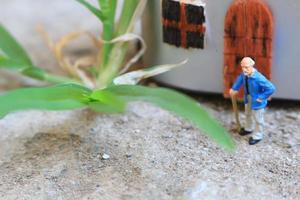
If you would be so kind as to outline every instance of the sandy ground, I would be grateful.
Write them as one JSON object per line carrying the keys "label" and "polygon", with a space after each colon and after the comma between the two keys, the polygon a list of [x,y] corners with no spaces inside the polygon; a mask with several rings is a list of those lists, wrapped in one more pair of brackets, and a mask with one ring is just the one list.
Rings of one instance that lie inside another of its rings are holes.
{"label": "sandy ground", "polygon": [[[200,94],[193,96],[231,132],[237,146],[236,152],[231,154],[224,151],[190,124],[173,115],[150,104],[139,102],[131,104],[124,115],[109,115],[97,114],[87,110],[82,110],[58,112],[32,111],[13,113],[0,120],[0,199],[116,199],[188,199],[192,200],[205,199],[300,199],[300,102],[273,101],[266,114],[266,124],[267,132],[263,141],[255,146],[248,146],[248,137],[241,137],[232,131],[234,126],[230,103],[219,95],[215,96]],[[34,12],[36,17],[32,19],[32,5],[27,4],[34,1],[1,0],[0,19],[22,42],[37,64],[51,70],[56,64],[34,29],[36,23],[45,22],[51,33],[56,37],[74,29],[74,12],[79,18],[87,17],[89,23],[81,20],[82,28],[98,32],[94,26],[97,22],[70,1],[53,0],[45,11],[40,10],[46,1],[36,1]],[[1,71],[0,90],[9,89],[22,85],[33,84],[29,81],[21,79],[14,81],[15,75]],[[53,23],[53,18],[59,15],[66,21],[65,26]],[[11,9],[17,9],[19,16],[12,16]],[[106,160],[101,159],[104,153],[111,157]]]}
{"label": "sandy ground", "polygon": [[[275,105],[266,113],[268,133],[263,141],[255,146],[248,146],[247,138],[232,134],[237,144],[237,149],[235,153],[229,154],[223,151],[188,123],[156,107],[143,103],[135,103],[130,105],[127,112],[123,115],[101,115],[85,110],[62,112],[45,112],[37,111],[23,112],[9,115],[0,121],[1,132],[0,137],[0,199],[7,199],[250,199],[299,199],[300,186],[299,155],[300,105],[284,108],[279,105]],[[233,126],[231,121],[232,116],[228,102],[216,97],[212,98],[201,97],[200,102],[230,130]],[[103,153],[110,155],[110,160],[101,160]]]}

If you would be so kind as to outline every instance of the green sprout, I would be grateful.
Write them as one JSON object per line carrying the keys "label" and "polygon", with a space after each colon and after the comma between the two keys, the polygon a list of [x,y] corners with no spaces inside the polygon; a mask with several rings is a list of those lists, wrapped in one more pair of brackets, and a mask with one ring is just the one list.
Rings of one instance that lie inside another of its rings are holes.
{"label": "green sprout", "polygon": [[108,113],[119,113],[124,112],[128,103],[134,101],[144,101],[152,103],[181,117],[187,120],[213,139],[224,148],[228,150],[233,150],[235,146],[233,141],[228,132],[197,102],[191,98],[185,95],[173,90],[165,88],[153,88],[137,85],[141,79],[150,77],[167,71],[186,62],[179,63],[181,64],[155,66],[148,68],[127,73],[123,73],[125,66],[125,57],[128,52],[128,45],[131,39],[139,39],[143,42],[141,38],[132,34],[131,32],[135,23],[142,12],[147,1],[145,0],[125,0],[123,6],[120,18],[116,20],[116,9],[118,4],[118,0],[98,0],[99,9],[86,0],[76,0],[94,14],[102,24],[102,35],[100,40],[92,36],[94,41],[102,43],[101,48],[94,63],[87,70],[76,68],[61,57],[61,50],[66,42],[78,37],[76,34],[70,35],[63,39],[59,45],[55,45],[51,44],[59,64],[64,65],[69,73],[65,76],[60,76],[51,74],[36,66],[34,64],[24,49],[4,27],[0,23],[0,68],[15,70],[26,76],[49,83],[49,86],[24,88],[6,92],[0,95],[0,119],[12,112],[23,110],[35,109],[46,110],[62,110],[75,109],[87,107],[97,112]]}

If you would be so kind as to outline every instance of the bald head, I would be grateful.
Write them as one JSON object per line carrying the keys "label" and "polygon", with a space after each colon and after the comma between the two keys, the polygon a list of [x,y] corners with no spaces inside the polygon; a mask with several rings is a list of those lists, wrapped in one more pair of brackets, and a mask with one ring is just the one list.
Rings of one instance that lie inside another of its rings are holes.
{"label": "bald head", "polygon": [[244,57],[241,62],[241,65],[243,73],[247,76],[251,76],[254,70],[253,65],[254,67],[255,63],[253,59],[249,57]]}
{"label": "bald head", "polygon": [[241,62],[241,66],[248,66],[253,67],[255,64],[255,62],[252,58],[248,57],[244,57]]}

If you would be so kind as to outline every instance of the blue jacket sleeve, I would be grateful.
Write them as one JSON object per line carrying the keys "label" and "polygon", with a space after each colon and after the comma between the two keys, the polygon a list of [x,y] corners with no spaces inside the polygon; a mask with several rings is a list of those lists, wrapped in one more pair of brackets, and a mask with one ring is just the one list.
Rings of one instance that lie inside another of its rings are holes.
{"label": "blue jacket sleeve", "polygon": [[262,100],[266,100],[274,93],[276,89],[274,85],[268,80],[264,77],[262,77],[258,83],[261,88],[262,94],[261,92],[258,96],[258,98]]}
{"label": "blue jacket sleeve", "polygon": [[237,78],[235,82],[232,87],[233,90],[238,91],[243,84],[243,74],[241,73]]}

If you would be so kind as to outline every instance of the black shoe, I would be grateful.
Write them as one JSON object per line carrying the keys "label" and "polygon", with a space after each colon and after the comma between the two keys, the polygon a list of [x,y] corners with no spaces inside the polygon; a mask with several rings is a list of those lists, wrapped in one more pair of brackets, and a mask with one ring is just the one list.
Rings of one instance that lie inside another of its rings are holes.
{"label": "black shoe", "polygon": [[241,128],[240,132],[239,130],[239,135],[244,136],[252,133],[252,131],[248,131],[243,128]]}
{"label": "black shoe", "polygon": [[249,145],[254,145],[262,140],[260,139],[253,139],[251,136],[249,140]]}

